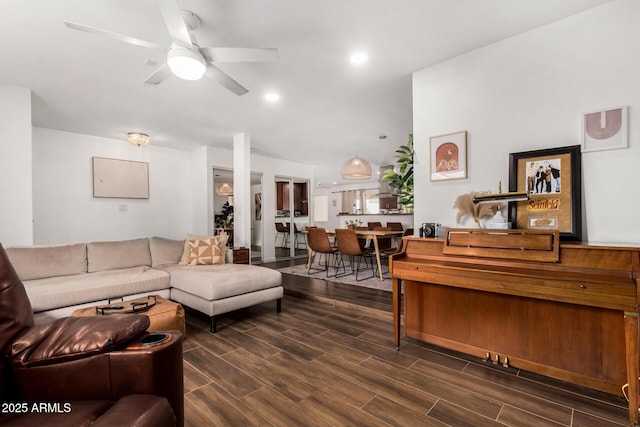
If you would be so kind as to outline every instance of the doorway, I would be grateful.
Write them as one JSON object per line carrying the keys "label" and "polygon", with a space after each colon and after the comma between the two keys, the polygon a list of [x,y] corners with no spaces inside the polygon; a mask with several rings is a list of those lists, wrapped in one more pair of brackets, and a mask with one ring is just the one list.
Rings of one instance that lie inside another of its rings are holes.
{"label": "doorway", "polygon": [[310,223],[309,210],[309,179],[275,176],[275,184],[276,204],[275,221],[276,235],[274,240],[275,258],[279,260],[307,256],[306,234],[302,233]]}
{"label": "doorway", "polygon": [[[228,246],[233,248],[233,169],[213,168],[213,181],[214,195],[213,199],[214,209],[214,230],[224,229],[229,234],[230,238]],[[261,262],[263,258],[263,231],[262,192],[262,173],[256,173],[252,172],[250,175],[251,191],[251,252],[251,262]]]}

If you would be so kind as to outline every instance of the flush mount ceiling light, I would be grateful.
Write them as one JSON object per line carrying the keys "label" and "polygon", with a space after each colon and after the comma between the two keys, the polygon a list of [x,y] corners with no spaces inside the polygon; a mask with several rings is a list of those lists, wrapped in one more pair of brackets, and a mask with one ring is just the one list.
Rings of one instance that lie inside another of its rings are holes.
{"label": "flush mount ceiling light", "polygon": [[345,162],[342,168],[342,177],[346,179],[365,179],[371,177],[372,171],[370,163],[366,160],[355,156]]}
{"label": "flush mount ceiling light", "polygon": [[134,145],[140,146],[144,146],[148,145],[149,141],[150,140],[149,135],[142,133],[134,132],[130,132],[127,134],[127,138],[130,143]]}
{"label": "flush mount ceiling light", "polygon": [[358,52],[353,54],[350,56],[350,62],[355,65],[360,65],[366,63],[368,60],[368,56],[364,53],[362,52]]}
{"label": "flush mount ceiling light", "polygon": [[226,181],[216,187],[216,193],[217,195],[226,196],[232,196],[233,194],[233,187]]}
{"label": "flush mount ceiling light", "polygon": [[272,93],[267,93],[265,96],[265,100],[272,103],[278,102],[280,99],[280,95],[274,92],[270,92]]}
{"label": "flush mount ceiling light", "polygon": [[167,63],[173,74],[182,79],[187,80],[198,80],[202,78],[206,70],[206,62],[203,56],[198,52],[182,46],[176,45],[169,50],[167,57]]}

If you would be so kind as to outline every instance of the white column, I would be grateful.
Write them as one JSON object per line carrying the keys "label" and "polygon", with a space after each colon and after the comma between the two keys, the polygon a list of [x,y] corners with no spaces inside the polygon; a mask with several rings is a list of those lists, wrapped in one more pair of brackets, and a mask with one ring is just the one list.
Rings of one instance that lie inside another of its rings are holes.
{"label": "white column", "polygon": [[251,171],[250,158],[250,134],[242,133],[234,136],[233,165],[234,211],[234,247],[250,247],[251,241],[251,190],[250,175]]}
{"label": "white column", "polygon": [[17,87],[0,85],[0,114],[2,121],[0,128],[0,204],[1,208],[0,217],[0,238],[3,246],[24,245],[32,245],[34,240],[33,231],[33,217],[32,152],[31,99],[31,90]]}

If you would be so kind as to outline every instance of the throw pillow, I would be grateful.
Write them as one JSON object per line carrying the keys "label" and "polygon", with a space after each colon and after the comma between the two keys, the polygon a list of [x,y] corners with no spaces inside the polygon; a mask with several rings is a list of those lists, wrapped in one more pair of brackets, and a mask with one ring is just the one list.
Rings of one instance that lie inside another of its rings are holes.
{"label": "throw pillow", "polygon": [[211,239],[199,240],[188,240],[189,250],[189,257],[186,265],[207,265],[222,264],[222,259],[220,255],[220,250],[218,244],[217,239]]}
{"label": "throw pillow", "polygon": [[190,246],[189,242],[197,240],[211,240],[217,243],[219,250],[219,255],[222,259],[221,264],[225,264],[226,247],[228,236],[226,233],[216,236],[196,235],[188,234],[184,244],[184,248],[182,256],[179,265],[188,265],[189,263]]}

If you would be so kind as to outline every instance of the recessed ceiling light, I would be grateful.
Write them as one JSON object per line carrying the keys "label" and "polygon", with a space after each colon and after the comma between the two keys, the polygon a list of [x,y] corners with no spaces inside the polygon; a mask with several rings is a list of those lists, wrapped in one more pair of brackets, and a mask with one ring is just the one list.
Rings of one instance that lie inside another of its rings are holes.
{"label": "recessed ceiling light", "polygon": [[272,92],[273,93],[267,93],[265,96],[265,100],[269,102],[278,102],[280,99],[280,95]]}
{"label": "recessed ceiling light", "polygon": [[363,64],[368,61],[368,57],[365,53],[361,52],[359,52],[351,55],[350,60],[351,63],[355,65],[359,65]]}

